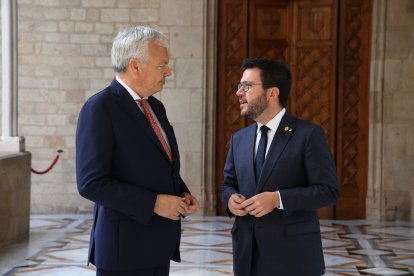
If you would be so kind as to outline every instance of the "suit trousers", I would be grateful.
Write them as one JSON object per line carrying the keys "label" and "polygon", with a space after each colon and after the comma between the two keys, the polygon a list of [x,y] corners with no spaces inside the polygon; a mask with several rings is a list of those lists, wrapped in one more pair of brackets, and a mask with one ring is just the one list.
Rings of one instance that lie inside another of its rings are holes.
{"label": "suit trousers", "polygon": [[169,275],[169,271],[170,265],[168,264],[169,265],[158,267],[145,269],[129,270],[106,270],[97,268],[96,275],[97,276],[167,276]]}

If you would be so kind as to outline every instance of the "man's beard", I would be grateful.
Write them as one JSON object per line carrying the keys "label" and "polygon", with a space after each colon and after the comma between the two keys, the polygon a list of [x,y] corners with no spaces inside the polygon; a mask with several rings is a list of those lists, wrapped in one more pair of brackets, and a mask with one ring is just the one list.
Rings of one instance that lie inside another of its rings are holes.
{"label": "man's beard", "polygon": [[241,112],[241,115],[250,119],[254,120],[263,113],[263,112],[268,106],[267,98],[265,93],[261,95],[256,99],[252,101],[247,104],[247,109],[245,112]]}

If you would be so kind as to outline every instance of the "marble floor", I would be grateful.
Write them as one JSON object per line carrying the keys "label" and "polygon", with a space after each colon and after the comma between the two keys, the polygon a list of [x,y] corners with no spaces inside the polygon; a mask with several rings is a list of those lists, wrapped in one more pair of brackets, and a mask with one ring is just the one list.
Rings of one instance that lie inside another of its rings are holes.
{"label": "marble floor", "polygon": [[[335,220],[321,220],[321,227],[326,267],[326,275],[414,275],[414,224],[405,222],[384,222],[360,220],[345,221]],[[29,240],[0,250],[0,275],[54,276],[69,275],[77,275],[82,276],[95,275],[94,266],[86,266],[86,261],[91,223],[91,216],[85,215],[32,215],[31,220],[31,230]],[[181,249],[183,262],[179,263],[172,262],[170,276],[211,276],[232,275],[232,255],[230,229],[233,221],[225,217],[189,217],[183,224],[183,235]]]}

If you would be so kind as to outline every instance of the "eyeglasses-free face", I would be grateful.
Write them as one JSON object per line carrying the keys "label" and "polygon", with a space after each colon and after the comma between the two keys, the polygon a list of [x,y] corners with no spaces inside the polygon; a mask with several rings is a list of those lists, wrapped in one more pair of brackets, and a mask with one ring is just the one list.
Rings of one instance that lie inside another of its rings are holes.
{"label": "eyeglasses-free face", "polygon": [[237,87],[237,91],[241,91],[240,90],[246,93],[250,90],[252,86],[257,85],[261,85],[265,88],[275,87],[273,86],[275,85],[262,84],[258,84],[246,81],[247,82],[244,82],[238,83]]}

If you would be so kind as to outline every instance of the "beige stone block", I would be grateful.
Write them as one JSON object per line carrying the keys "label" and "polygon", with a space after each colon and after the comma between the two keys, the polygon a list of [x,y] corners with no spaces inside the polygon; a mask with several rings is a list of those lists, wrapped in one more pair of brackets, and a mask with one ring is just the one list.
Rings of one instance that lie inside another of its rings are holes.
{"label": "beige stone block", "polygon": [[48,101],[54,103],[62,102],[66,102],[66,91],[57,90],[53,90],[48,93]]}
{"label": "beige stone block", "polygon": [[66,65],[75,68],[93,68],[95,64],[95,58],[93,57],[76,56],[72,56],[66,60]]}
{"label": "beige stone block", "polygon": [[91,43],[95,44],[99,43],[99,40],[100,36],[96,34],[70,34],[70,42],[73,43],[89,44]]}
{"label": "beige stone block", "polygon": [[18,48],[18,52],[20,55],[23,54],[33,54],[34,50],[33,43],[26,43],[22,42],[24,43],[19,43]]}
{"label": "beige stone block", "polygon": [[406,28],[404,29],[390,30],[386,32],[386,49],[385,53],[386,55],[386,59],[405,59],[409,57],[409,53],[412,46],[412,42],[406,38],[411,37],[412,32],[410,28]]}
{"label": "beige stone block", "polygon": [[47,125],[51,125],[56,126],[65,125],[66,121],[66,115],[54,115],[50,114],[46,116]]}
{"label": "beige stone block", "polygon": [[[413,91],[414,91],[414,60],[405,60],[403,63],[403,89],[409,89]],[[414,100],[414,95],[412,97]]]}
{"label": "beige stone block", "polygon": [[202,152],[202,136],[201,138],[202,131],[201,124],[193,123],[173,123],[174,130],[177,137],[178,144],[181,152]]}
{"label": "beige stone block", "polygon": [[[61,103],[56,103],[57,109],[59,114],[78,114],[80,109],[82,105],[82,103],[69,103],[59,102]],[[73,130],[71,125],[67,125],[63,128],[58,130],[59,131],[59,135],[65,135],[66,131],[64,129],[68,127],[70,130],[69,134],[73,134],[75,132],[70,132]]]}
{"label": "beige stone block", "polygon": [[191,25],[194,26],[202,26],[204,22],[204,1],[202,0],[192,0],[191,5],[191,12],[192,16]]}
{"label": "beige stone block", "polygon": [[[64,136],[68,136],[73,135],[73,137],[76,133],[76,125],[65,125],[67,126],[62,126],[56,129],[56,135]],[[76,113],[77,114],[79,113],[79,109]]]}
{"label": "beige stone block", "polygon": [[184,152],[183,155],[184,156],[186,160],[186,165],[180,169],[183,173],[183,178],[187,185],[191,188],[191,192],[199,195],[200,194],[200,190],[202,183],[201,174],[202,176],[202,163],[203,165],[202,154],[199,152]]}
{"label": "beige stone block", "polygon": [[407,124],[412,124],[414,116],[414,110],[412,106],[412,101],[413,97],[411,91],[386,91],[384,102],[388,103],[384,107],[384,123],[395,123],[397,119],[398,124],[404,125]]}
{"label": "beige stone block", "polygon": [[170,30],[170,43],[171,53],[172,57],[177,58],[201,58],[203,51],[203,42],[202,27],[172,27]]}
{"label": "beige stone block", "polygon": [[160,8],[161,2],[160,4],[160,0],[146,0],[146,7],[149,8]]}
{"label": "beige stone block", "polygon": [[48,91],[45,89],[26,89],[20,88],[19,91],[19,102],[23,103],[26,102],[31,102],[29,103],[36,102],[45,102],[47,101]]}
{"label": "beige stone block", "polygon": [[161,96],[161,100],[164,104],[166,108],[167,114],[170,121],[176,123],[186,123],[189,121],[190,99],[191,95],[191,91],[187,89],[164,89]]}
{"label": "beige stone block", "polygon": [[109,85],[111,83],[106,79],[95,79],[91,80],[91,87],[92,89],[101,90]]}
{"label": "beige stone block", "polygon": [[[68,7],[79,6],[80,4],[80,0],[73,0],[69,1],[65,0],[33,0],[33,4],[37,5],[46,6],[54,6],[63,7],[61,6]],[[21,4],[21,0],[17,1]]]}
{"label": "beige stone block", "polygon": [[24,19],[41,20],[42,19],[44,15],[43,13],[44,7],[35,6],[31,5],[19,5],[18,8],[18,17],[20,21],[20,19]]}
{"label": "beige stone block", "polygon": [[147,8],[147,1],[145,0],[118,0],[117,3],[117,7],[122,8]]}
{"label": "beige stone block", "polygon": [[113,40],[115,36],[115,34],[113,35],[101,35],[100,38],[100,43],[111,45],[112,45]]}
{"label": "beige stone block", "polygon": [[130,21],[130,17],[129,10],[127,9],[102,9],[101,12],[101,21],[104,22],[116,23],[123,22],[128,22]]}
{"label": "beige stone block", "polygon": [[413,26],[414,8],[414,2],[411,0],[391,0],[387,6],[387,29],[398,29],[402,27]]}
{"label": "beige stone block", "polygon": [[409,192],[399,191],[385,190],[384,195],[385,193],[385,212],[386,220],[394,221],[399,220],[408,221],[411,217],[411,200]]}
{"label": "beige stone block", "polygon": [[70,148],[74,148],[76,145],[76,140],[74,136],[67,136],[63,139],[65,139],[65,143],[66,147]]}
{"label": "beige stone block", "polygon": [[79,76],[79,78],[84,79],[89,79],[102,78],[104,75],[104,70],[100,69],[86,68],[82,68],[78,70]]}
{"label": "beige stone block", "polygon": [[59,22],[59,31],[62,32],[73,32],[74,30],[74,24],[75,26],[74,22],[70,22],[71,21],[67,22]]}
{"label": "beige stone block", "polygon": [[50,78],[43,77],[43,78],[38,77],[34,78],[30,77],[20,77],[19,80],[19,85],[20,87],[31,88],[57,88],[58,86],[58,80]]}
{"label": "beige stone block", "polygon": [[50,77],[56,77],[56,68],[51,67],[47,67],[43,66],[40,67],[36,65],[21,65],[23,66],[19,66],[19,76],[31,76]]}
{"label": "beige stone block", "polygon": [[402,69],[403,69],[401,60],[387,60],[385,61],[384,74],[384,89],[387,90],[396,90],[401,88],[402,82]]}
{"label": "beige stone block", "polygon": [[40,66],[38,65],[58,66],[62,66],[67,61],[67,57],[59,56],[53,56],[53,59],[50,55],[49,57],[45,56],[38,55],[32,56],[25,56],[23,55],[19,57],[19,63],[22,64],[28,64]]}
{"label": "beige stone block", "polygon": [[90,80],[88,79],[82,79],[78,77],[76,78],[60,78],[59,87],[59,88],[70,91],[79,89],[82,90],[89,89],[90,87]]}
{"label": "beige stone block", "polygon": [[97,8],[106,7],[114,7],[116,2],[115,0],[81,0],[81,6],[84,7],[99,7]]}
{"label": "beige stone block", "polygon": [[70,15],[68,9],[64,8],[51,8],[49,7],[46,9],[43,8],[44,12],[44,19],[51,20],[61,20],[68,19]]}
{"label": "beige stone block", "polygon": [[70,19],[76,21],[85,20],[86,18],[86,14],[87,10],[83,8],[74,8],[73,10],[72,8],[70,15]]}
{"label": "beige stone block", "polygon": [[96,23],[95,26],[96,33],[101,34],[113,34],[114,32],[114,25],[110,23]]}
{"label": "beige stone block", "polygon": [[103,78],[110,80],[111,79],[115,77],[115,74],[113,68],[112,70],[112,66],[111,68],[104,68],[103,70],[104,74],[103,72]]}
{"label": "beige stone block", "polygon": [[62,43],[69,42],[69,35],[65,33],[46,33],[45,36],[45,41],[48,42],[57,42]]}
{"label": "beige stone block", "polygon": [[35,108],[34,112],[38,114],[52,114],[57,112],[57,106],[55,103],[51,103],[42,102],[34,104],[31,104],[29,105]]}
{"label": "beige stone block", "polygon": [[[45,137],[46,144],[48,148],[53,149],[60,149],[65,147],[65,142],[64,137],[58,136],[49,136]],[[50,160],[49,162],[48,161],[49,165],[51,164]],[[48,167],[47,165],[46,167]],[[56,157],[56,154],[55,155]],[[56,165],[55,166],[56,168]]]}
{"label": "beige stone block", "polygon": [[100,12],[100,8],[88,8],[87,11],[86,20],[91,22],[96,22],[100,21],[100,17],[101,13]]}
{"label": "beige stone block", "polygon": [[89,33],[94,32],[94,25],[93,23],[77,22],[75,24],[75,32],[78,33]]}
{"label": "beige stone block", "polygon": [[26,133],[30,135],[56,135],[56,127],[54,126],[22,126],[22,134]]}
{"label": "beige stone block", "polygon": [[19,22],[18,26],[19,34],[21,30],[22,31],[32,32],[36,33],[37,32],[41,33],[50,32],[57,32],[58,28],[58,24],[57,22],[49,21],[21,21],[23,22]]}
{"label": "beige stone block", "polygon": [[112,68],[111,58],[109,57],[99,57],[95,58],[95,64],[97,67],[101,67]]}
{"label": "beige stone block", "polygon": [[[18,105],[18,109],[20,114],[29,114],[35,112],[35,105],[31,103],[29,104],[25,102],[19,101]],[[1,112],[1,107],[0,110]]]}
{"label": "beige stone block", "polygon": [[95,45],[97,44],[85,44],[81,45],[81,53],[82,55],[93,56],[106,56],[110,55],[110,50],[107,45],[101,44]]}
{"label": "beige stone block", "polygon": [[25,114],[19,114],[18,121],[19,119],[19,124],[24,125],[44,125],[46,121],[46,119],[45,115]]}
{"label": "beige stone block", "polygon": [[205,104],[203,94],[203,90],[201,89],[193,89],[191,92],[190,102],[190,106],[189,119],[192,122],[196,122],[200,123],[204,122],[203,113],[204,106]]}
{"label": "beige stone block", "polygon": [[36,147],[40,147],[44,146],[44,142],[45,140],[43,136],[32,136],[26,135],[25,137],[26,147],[29,148]]}
{"label": "beige stone block", "polygon": [[201,88],[203,83],[203,63],[201,59],[177,59],[176,64],[176,84],[177,88]]}
{"label": "beige stone block", "polygon": [[130,11],[131,23],[145,24],[146,23],[153,23],[158,22],[159,18],[159,13],[158,9],[131,9]]}
{"label": "beige stone block", "polygon": [[44,41],[44,35],[41,33],[34,33],[29,31],[23,30],[21,31],[19,31],[18,36],[19,34],[19,39],[20,41],[33,42],[40,42]]}
{"label": "beige stone block", "polygon": [[67,43],[42,43],[41,46],[41,53],[39,54],[46,55],[54,55],[67,56],[80,55],[80,47],[81,46]]}
{"label": "beige stone block", "polygon": [[160,0],[160,25],[171,26],[186,26],[191,25],[191,0],[173,0],[175,1],[167,0]]}

